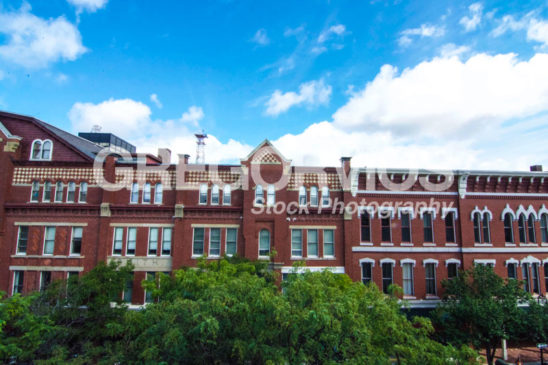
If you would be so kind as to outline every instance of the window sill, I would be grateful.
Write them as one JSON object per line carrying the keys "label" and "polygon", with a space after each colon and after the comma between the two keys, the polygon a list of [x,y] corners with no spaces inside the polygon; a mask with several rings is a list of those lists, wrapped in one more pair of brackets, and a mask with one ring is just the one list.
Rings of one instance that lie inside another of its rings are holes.
{"label": "window sill", "polygon": [[259,255],[258,260],[270,260],[270,257],[268,256],[260,256]]}
{"label": "window sill", "polygon": [[379,245],[384,246],[394,246],[394,244],[392,243],[383,242]]}
{"label": "window sill", "polygon": [[538,244],[534,243],[520,243],[520,247],[538,247]]}
{"label": "window sill", "polygon": [[435,247],[436,245],[436,243],[423,243],[423,246],[431,247]]}
{"label": "window sill", "polygon": [[301,256],[291,256],[291,260],[301,260],[304,258]]}
{"label": "window sill", "polygon": [[455,247],[459,245],[456,243],[445,243],[445,246],[450,247]]}
{"label": "window sill", "polygon": [[508,247],[516,247],[516,244],[512,243],[505,243],[505,246]]}
{"label": "window sill", "polygon": [[360,242],[360,245],[365,246],[373,246],[373,243],[369,242]]}
{"label": "window sill", "polygon": [[401,246],[407,247],[411,247],[415,245],[412,243],[407,243],[403,242],[405,243],[401,243]]}
{"label": "window sill", "polygon": [[425,299],[428,300],[438,300],[440,299],[437,295],[427,294],[426,293]]}
{"label": "window sill", "polygon": [[416,296],[414,296],[404,295],[403,298],[405,300],[413,300],[417,299]]}
{"label": "window sill", "polygon": [[541,243],[541,246],[546,247],[548,247],[548,243]]}
{"label": "window sill", "polygon": [[493,245],[494,244],[488,243],[483,244],[479,243],[475,243],[474,246],[477,247],[492,247]]}
{"label": "window sill", "polygon": [[48,259],[52,258],[57,259],[61,259],[76,258],[80,259],[85,258],[85,256],[69,255],[70,256],[64,255],[47,255],[49,254],[41,255],[27,255],[17,254],[15,255],[11,255],[11,258],[37,258]]}

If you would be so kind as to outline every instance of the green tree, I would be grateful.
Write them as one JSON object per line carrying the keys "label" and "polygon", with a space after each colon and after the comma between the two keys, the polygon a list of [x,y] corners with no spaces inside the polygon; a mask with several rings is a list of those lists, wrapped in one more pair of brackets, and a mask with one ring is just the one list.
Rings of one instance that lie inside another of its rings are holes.
{"label": "green tree", "polygon": [[442,284],[445,290],[442,302],[434,314],[435,322],[439,329],[441,339],[449,343],[458,344],[471,344],[476,348],[485,348],[488,363],[493,364],[495,352],[501,343],[502,339],[512,339],[519,333],[523,318],[524,312],[518,307],[518,303],[530,300],[530,295],[521,288],[521,283],[513,279],[505,280],[495,274],[491,267],[477,264],[475,267],[460,273],[458,277],[443,281]]}

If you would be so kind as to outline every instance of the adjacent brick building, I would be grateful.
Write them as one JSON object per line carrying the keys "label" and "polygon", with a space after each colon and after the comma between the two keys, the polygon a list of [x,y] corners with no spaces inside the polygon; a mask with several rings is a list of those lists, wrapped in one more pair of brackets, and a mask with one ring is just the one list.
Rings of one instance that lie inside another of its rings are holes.
{"label": "adjacent brick building", "polygon": [[[178,164],[171,164],[171,151],[159,149],[158,156],[121,152],[120,145],[103,155],[104,147],[31,117],[0,112],[0,289],[10,294],[41,289],[51,281],[88,271],[100,261],[131,260],[135,266],[134,281],[128,283],[123,298],[137,305],[148,299],[139,284],[143,279],[184,266],[194,266],[198,257],[213,259],[233,254],[253,259],[271,260],[274,268],[286,274],[301,270],[291,267],[298,261],[311,270],[329,269],[338,273],[346,273],[354,280],[372,281],[385,290],[391,282],[403,286],[405,297],[417,306],[429,306],[440,297],[441,281],[475,264],[491,264],[499,275],[525,280],[527,289],[536,295],[548,291],[548,177],[539,166],[533,166],[530,172],[491,171],[439,171],[354,168],[349,157],[341,157],[341,167],[294,167],[267,139],[237,165],[190,164],[188,155],[180,155]],[[100,140],[119,141],[131,146],[114,136],[106,136]]]}

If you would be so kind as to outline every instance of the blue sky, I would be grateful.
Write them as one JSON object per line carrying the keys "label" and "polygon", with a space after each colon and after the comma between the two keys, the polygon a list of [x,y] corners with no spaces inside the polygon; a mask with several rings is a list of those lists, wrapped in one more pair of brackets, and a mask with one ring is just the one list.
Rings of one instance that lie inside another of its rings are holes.
{"label": "blue sky", "polygon": [[159,147],[169,147],[176,153],[194,153],[193,132],[203,129],[210,135],[205,158],[211,162],[235,162],[267,137],[295,164],[337,164],[341,155],[351,155],[358,166],[496,169],[525,169],[537,163],[548,165],[548,33],[548,2],[500,1],[273,1],[143,1],[98,0],[0,1],[0,109],[34,116],[73,132],[88,131],[96,123],[136,144],[141,151],[154,151]]}

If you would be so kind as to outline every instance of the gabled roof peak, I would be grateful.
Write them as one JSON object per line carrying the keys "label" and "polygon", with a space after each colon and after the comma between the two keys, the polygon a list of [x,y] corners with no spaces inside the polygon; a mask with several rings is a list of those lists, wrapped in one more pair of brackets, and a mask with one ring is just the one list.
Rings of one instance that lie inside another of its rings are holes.
{"label": "gabled roof peak", "polygon": [[[286,159],[283,155],[268,139],[264,139],[256,148],[251,151],[245,159],[242,159],[242,161],[250,161],[258,163],[269,164],[291,163],[291,160]],[[279,158],[282,161],[278,161]]]}

